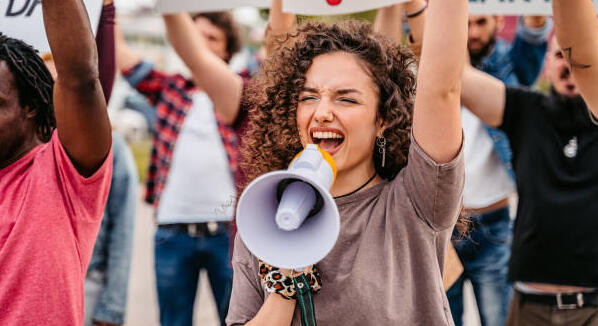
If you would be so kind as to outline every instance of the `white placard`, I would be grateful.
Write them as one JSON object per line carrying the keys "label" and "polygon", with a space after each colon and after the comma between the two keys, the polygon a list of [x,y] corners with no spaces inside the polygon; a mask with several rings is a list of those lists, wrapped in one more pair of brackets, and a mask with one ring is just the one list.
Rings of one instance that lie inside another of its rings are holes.
{"label": "white placard", "polygon": [[[41,0],[0,0],[0,31],[10,37],[20,39],[31,45],[42,53],[51,51],[46,36],[43,20]],[[102,0],[84,0],[90,19],[94,36],[97,29],[102,7]],[[65,21],[65,25],[71,22]]]}
{"label": "white placard", "polygon": [[[470,13],[481,14],[519,15],[552,15],[552,4],[550,0],[469,0],[469,9]],[[593,0],[595,7],[598,1]]]}
{"label": "white placard", "polygon": [[241,7],[269,8],[271,4],[271,0],[158,0],[156,4],[156,8],[159,12],[164,13],[189,12],[207,12],[228,10]]}
{"label": "white placard", "polygon": [[332,15],[345,14],[365,11],[384,7],[403,2],[407,2],[410,0],[283,0],[283,11],[288,12],[305,15]]}

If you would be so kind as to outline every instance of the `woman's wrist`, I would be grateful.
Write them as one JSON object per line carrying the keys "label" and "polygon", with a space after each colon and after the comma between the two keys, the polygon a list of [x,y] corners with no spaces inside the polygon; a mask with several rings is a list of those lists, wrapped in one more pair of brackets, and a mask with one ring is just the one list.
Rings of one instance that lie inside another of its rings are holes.
{"label": "woman's wrist", "polygon": [[418,16],[426,10],[428,5],[426,0],[413,0],[405,4],[405,9],[404,13],[407,18],[414,18]]}

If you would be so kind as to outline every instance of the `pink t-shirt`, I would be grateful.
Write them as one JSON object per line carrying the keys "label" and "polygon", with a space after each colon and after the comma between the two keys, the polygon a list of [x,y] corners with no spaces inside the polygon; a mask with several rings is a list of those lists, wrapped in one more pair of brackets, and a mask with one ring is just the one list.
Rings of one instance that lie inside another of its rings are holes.
{"label": "pink t-shirt", "polygon": [[0,171],[0,325],[6,326],[49,325],[83,325],[83,283],[109,190],[112,171],[112,153],[93,176],[85,178],[78,173],[61,144],[56,131],[50,142],[37,147],[19,160]]}

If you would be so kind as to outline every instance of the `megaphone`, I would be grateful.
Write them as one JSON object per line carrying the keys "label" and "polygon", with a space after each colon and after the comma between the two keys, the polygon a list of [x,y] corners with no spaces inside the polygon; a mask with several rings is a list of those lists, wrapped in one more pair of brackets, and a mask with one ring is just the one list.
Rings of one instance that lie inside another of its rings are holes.
{"label": "megaphone", "polygon": [[291,163],[288,169],[271,172],[256,178],[243,192],[238,202],[236,217],[238,231],[248,250],[261,260],[269,264],[280,268],[300,270],[320,261],[332,250],[340,231],[340,219],[337,206],[329,191],[336,176],[336,166],[330,154],[313,144],[309,144]]}

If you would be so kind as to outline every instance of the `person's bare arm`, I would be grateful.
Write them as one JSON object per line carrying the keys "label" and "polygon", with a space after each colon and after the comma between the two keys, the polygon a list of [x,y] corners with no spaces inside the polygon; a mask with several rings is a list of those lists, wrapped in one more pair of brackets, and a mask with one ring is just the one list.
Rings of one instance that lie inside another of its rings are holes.
{"label": "person's bare arm", "polygon": [[[412,51],[419,57],[421,54],[421,49],[423,40],[424,26],[426,20],[427,12],[427,5],[426,0],[413,0],[410,2],[405,4],[405,13],[407,16],[407,22],[410,28],[409,41],[408,43]],[[420,13],[415,16],[411,16],[416,13]]]}
{"label": "person's bare arm", "polygon": [[127,70],[134,67],[136,65],[141,61],[141,58],[133,51],[127,45],[120,27],[120,24],[117,19],[115,26],[115,36],[116,64],[119,71]]}
{"label": "person's bare arm", "polygon": [[234,122],[238,114],[243,84],[241,77],[231,71],[226,63],[215,54],[210,51],[202,36],[198,33],[190,16],[186,13],[164,15],[168,38],[170,42],[178,54],[192,73],[195,82],[198,87],[206,92],[214,104],[214,108],[225,122],[230,123]]}
{"label": "person's bare arm", "polygon": [[402,29],[402,22],[403,14],[407,14],[407,22],[410,28],[409,41],[409,45],[412,50],[417,56],[421,56],[421,45],[423,37],[423,33],[427,7],[426,0],[413,0],[407,3],[401,3],[386,7],[378,10],[374,26],[375,31],[389,38],[395,43],[400,44],[402,39],[403,30]]}
{"label": "person's bare arm", "polygon": [[296,300],[288,300],[277,294],[271,294],[266,300],[254,318],[245,325],[248,326],[288,326],[291,324],[295,309],[296,304]]}
{"label": "person's bare arm", "polygon": [[284,13],[282,10],[282,0],[272,0],[269,14],[268,29],[266,32],[265,45],[267,57],[273,54],[278,47],[277,41],[284,35],[293,31],[296,26],[296,15],[291,13]]}
{"label": "person's bare arm", "polygon": [[272,0],[271,5],[269,19],[269,24],[271,29],[274,34],[281,34],[290,32],[296,24],[296,15],[292,13],[284,13],[282,10],[282,0]]}
{"label": "person's bare arm", "polygon": [[402,18],[404,11],[404,3],[399,3],[391,6],[378,9],[375,20],[374,26],[374,30],[379,33],[385,36],[397,44],[401,43],[403,34],[402,25]]}
{"label": "person's bare arm", "polygon": [[461,95],[462,105],[473,113],[483,122],[489,126],[496,128],[502,124],[504,114],[505,106],[506,87],[504,83],[496,78],[472,67],[468,65],[464,70],[462,80],[462,91]]}
{"label": "person's bare arm", "polygon": [[78,0],[43,0],[42,4],[44,21],[46,32],[52,52],[57,73],[54,89],[54,107],[57,124],[58,135],[63,145],[80,174],[84,176],[89,176],[95,172],[104,161],[111,148],[111,128],[107,113],[105,100],[99,80],[97,47],[91,30],[88,16],[82,1]]}
{"label": "person's bare arm", "polygon": [[458,153],[462,144],[462,132],[460,110],[461,79],[467,53],[466,48],[467,36],[468,0],[435,0],[430,2],[425,26],[422,55],[419,67],[413,123],[413,132],[415,139],[424,151],[439,164],[451,161]]}
{"label": "person's bare arm", "polygon": [[596,10],[590,0],[554,0],[553,5],[555,28],[555,34],[559,42],[566,59],[570,62],[572,73],[577,83],[581,93],[588,106],[595,116],[598,116],[598,27],[596,15]]}

